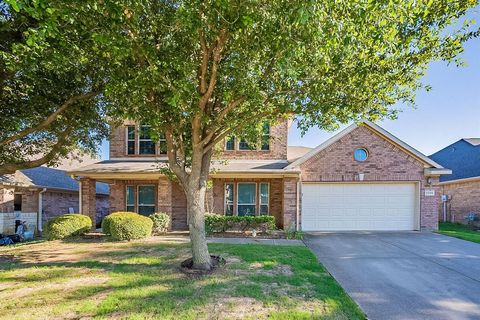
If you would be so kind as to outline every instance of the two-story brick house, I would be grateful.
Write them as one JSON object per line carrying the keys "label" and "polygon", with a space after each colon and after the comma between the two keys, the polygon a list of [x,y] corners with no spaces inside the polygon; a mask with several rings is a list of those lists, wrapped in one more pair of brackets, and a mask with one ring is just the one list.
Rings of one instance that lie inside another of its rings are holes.
{"label": "two-story brick house", "polygon": [[[284,120],[270,127],[266,126],[259,146],[253,150],[244,140],[232,139],[225,141],[222,152],[212,163],[211,188],[208,192],[207,211],[228,215],[274,215],[278,228],[295,228],[309,231],[320,230],[416,230],[437,228],[438,196],[438,186],[439,176],[451,172],[438,164],[373,123],[365,122],[360,125],[353,125],[305,154],[298,154],[299,148],[295,148],[296,160],[292,160],[287,142],[289,121]],[[155,144],[149,137],[148,127],[127,123],[113,131],[110,143],[110,159],[69,172],[81,179],[82,213],[89,214],[96,211],[94,197],[95,181],[110,183],[110,212],[121,211],[133,211],[143,214],[162,211],[172,216],[172,230],[187,229],[186,200],[180,186],[163,175],[159,168],[167,165],[166,147],[164,139]]]}

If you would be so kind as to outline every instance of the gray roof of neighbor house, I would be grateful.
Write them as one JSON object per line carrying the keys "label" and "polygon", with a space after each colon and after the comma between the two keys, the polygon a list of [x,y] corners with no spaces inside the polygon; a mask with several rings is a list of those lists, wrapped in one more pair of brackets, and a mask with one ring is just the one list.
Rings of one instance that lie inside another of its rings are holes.
{"label": "gray roof of neighbor house", "polygon": [[431,155],[430,158],[446,167],[450,168],[454,172],[448,176],[442,176],[439,181],[443,182],[461,179],[480,177],[480,138],[463,138]]}
{"label": "gray roof of neighbor house", "polygon": [[[20,170],[14,174],[1,176],[0,179],[0,184],[12,184],[29,187],[37,187],[55,189],[73,191],[78,191],[79,185],[77,181],[66,174],[65,170],[56,169],[42,166],[36,168]],[[109,188],[108,184],[97,182],[96,189],[97,194],[109,195]]]}

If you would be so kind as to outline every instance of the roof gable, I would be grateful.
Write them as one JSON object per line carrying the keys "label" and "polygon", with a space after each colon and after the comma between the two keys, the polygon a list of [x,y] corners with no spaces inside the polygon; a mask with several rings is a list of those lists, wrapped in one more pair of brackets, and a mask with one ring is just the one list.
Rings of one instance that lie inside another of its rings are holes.
{"label": "roof gable", "polygon": [[358,124],[353,124],[318,146],[299,159],[291,163],[286,169],[291,169],[296,168],[317,154],[342,138],[360,126],[364,126],[389,142],[395,145],[405,152],[411,155],[423,163],[428,167],[433,168],[443,169],[443,166],[442,166],[414,148],[410,146],[376,124],[368,121],[363,121]]}

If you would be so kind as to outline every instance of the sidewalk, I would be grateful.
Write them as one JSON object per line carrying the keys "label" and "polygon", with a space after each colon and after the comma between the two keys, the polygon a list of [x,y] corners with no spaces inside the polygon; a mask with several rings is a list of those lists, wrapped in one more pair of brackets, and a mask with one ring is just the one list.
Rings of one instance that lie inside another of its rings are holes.
{"label": "sidewalk", "polygon": [[300,240],[275,239],[245,238],[218,238],[207,238],[207,243],[215,243],[238,244],[259,244],[287,246],[289,245],[294,246],[304,246],[304,243]]}

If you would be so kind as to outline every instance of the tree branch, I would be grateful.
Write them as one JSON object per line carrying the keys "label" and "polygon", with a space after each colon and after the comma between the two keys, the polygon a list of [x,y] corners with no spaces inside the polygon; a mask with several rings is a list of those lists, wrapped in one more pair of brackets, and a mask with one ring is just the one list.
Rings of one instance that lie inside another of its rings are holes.
{"label": "tree branch", "polygon": [[0,175],[9,174],[13,173],[18,170],[34,168],[42,165],[51,161],[56,158],[65,145],[69,136],[73,129],[74,128],[70,128],[60,134],[56,143],[52,146],[50,151],[42,157],[38,159],[25,162],[5,164],[0,166]]}
{"label": "tree branch", "polygon": [[46,128],[57,119],[57,117],[69,107],[73,104],[80,101],[92,98],[99,94],[98,92],[90,92],[84,94],[78,95],[70,98],[63,103],[56,111],[51,114],[44,120],[38,124],[32,127],[25,129],[2,141],[0,141],[0,146],[3,146],[12,143],[21,139],[35,132],[42,130]]}

